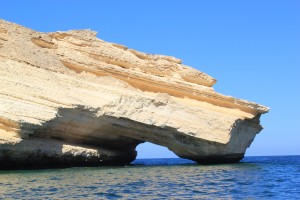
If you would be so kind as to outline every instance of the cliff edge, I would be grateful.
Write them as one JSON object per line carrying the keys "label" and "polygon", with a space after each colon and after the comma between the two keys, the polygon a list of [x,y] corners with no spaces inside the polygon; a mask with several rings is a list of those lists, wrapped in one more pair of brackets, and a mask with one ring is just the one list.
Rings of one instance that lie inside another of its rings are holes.
{"label": "cliff edge", "polygon": [[135,149],[138,144],[146,141],[167,147],[180,157],[193,160],[201,164],[238,162],[244,155],[254,138],[262,129],[259,121],[260,115],[268,112],[268,108],[251,102],[216,93],[211,87],[216,83],[215,79],[204,73],[182,64],[181,60],[173,57],[143,53],[118,44],[109,43],[97,38],[94,31],[86,30],[46,33],[38,32],[0,19],[0,168],[30,168],[72,166],[127,165],[137,157]]}

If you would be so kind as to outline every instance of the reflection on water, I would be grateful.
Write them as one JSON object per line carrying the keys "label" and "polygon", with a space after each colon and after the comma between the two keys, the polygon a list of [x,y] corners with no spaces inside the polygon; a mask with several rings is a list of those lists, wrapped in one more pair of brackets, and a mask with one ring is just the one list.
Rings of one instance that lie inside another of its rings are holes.
{"label": "reflection on water", "polygon": [[299,189],[300,187],[300,156],[295,157],[250,157],[243,160],[243,163],[230,165],[218,165],[200,166],[186,160],[178,159],[137,160],[133,166],[121,167],[74,168],[65,169],[49,170],[9,171],[0,171],[0,194],[2,198],[22,199],[31,198],[72,199],[76,198],[83,199],[116,198],[125,199],[132,198],[141,199],[184,198],[204,199],[219,198],[233,199],[240,198],[246,199],[269,198],[295,198],[300,197]]}

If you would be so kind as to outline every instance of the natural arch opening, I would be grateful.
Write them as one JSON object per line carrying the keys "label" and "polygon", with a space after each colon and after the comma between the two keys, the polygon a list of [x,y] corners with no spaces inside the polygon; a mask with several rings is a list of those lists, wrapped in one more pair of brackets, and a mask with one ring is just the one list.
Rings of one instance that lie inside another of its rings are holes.
{"label": "natural arch opening", "polygon": [[136,147],[137,155],[136,159],[142,159],[159,158],[179,158],[176,154],[171,151],[166,147],[154,144],[149,142],[145,142],[140,144]]}

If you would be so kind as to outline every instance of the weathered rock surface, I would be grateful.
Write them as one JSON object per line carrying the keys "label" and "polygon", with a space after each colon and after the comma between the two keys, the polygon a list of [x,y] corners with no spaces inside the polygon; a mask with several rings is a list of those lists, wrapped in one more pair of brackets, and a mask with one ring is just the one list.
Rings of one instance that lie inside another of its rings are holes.
{"label": "weathered rock surface", "polygon": [[192,159],[200,163],[212,163],[235,162],[240,160],[256,135],[262,128],[259,122],[260,115],[267,112],[268,108],[257,104],[216,93],[212,87],[217,81],[206,74],[182,64],[181,60],[174,57],[142,53],[124,46],[103,41],[97,38],[95,32],[87,30],[47,33],[37,32],[15,24],[0,20],[0,164],[0,168],[17,168],[38,167],[128,164],[136,158],[136,146],[145,141],[165,146],[182,158]]}

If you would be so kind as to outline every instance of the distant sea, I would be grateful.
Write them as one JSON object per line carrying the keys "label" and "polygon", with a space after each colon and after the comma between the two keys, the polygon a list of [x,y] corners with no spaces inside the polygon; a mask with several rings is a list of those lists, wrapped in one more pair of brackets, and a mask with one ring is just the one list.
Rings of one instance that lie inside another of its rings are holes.
{"label": "distant sea", "polygon": [[243,159],[241,163],[235,164],[213,165],[198,165],[190,161],[178,158],[164,159],[139,159],[133,162],[131,166],[119,167],[98,167],[39,170],[0,171],[0,199],[300,199],[300,156],[272,156],[268,157],[247,157]]}

